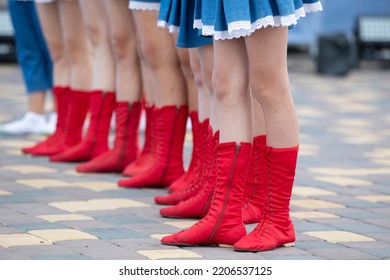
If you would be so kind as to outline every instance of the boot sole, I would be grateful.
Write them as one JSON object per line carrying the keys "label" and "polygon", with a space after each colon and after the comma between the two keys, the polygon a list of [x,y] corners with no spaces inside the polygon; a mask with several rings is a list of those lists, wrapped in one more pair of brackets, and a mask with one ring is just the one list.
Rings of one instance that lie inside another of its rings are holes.
{"label": "boot sole", "polygon": [[235,251],[242,252],[259,252],[268,251],[281,247],[293,247],[295,244],[295,242],[289,242],[291,243],[286,243],[275,248],[267,250],[252,250],[248,249],[234,248]]}

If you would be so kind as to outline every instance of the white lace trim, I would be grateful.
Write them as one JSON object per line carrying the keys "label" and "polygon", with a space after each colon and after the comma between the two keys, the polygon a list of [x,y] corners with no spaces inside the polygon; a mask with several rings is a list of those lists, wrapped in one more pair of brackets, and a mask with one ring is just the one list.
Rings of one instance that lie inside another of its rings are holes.
{"label": "white lace trim", "polygon": [[168,29],[169,33],[178,33],[180,28],[179,26],[171,25],[165,21],[163,20],[158,20],[157,26],[159,27]]}
{"label": "white lace trim", "polygon": [[159,11],[160,7],[161,4],[159,3],[142,2],[134,1],[130,1],[129,5],[129,9],[134,10],[138,10],[147,11],[145,10],[152,11]]}
{"label": "white lace trim", "polygon": [[201,20],[194,20],[194,28],[202,29],[202,35],[207,36],[213,36],[214,40],[219,40],[230,39],[248,36],[250,35],[258,29],[267,27],[268,26],[278,27],[283,26],[288,26],[295,25],[300,18],[305,17],[307,13],[320,11],[322,10],[322,6],[320,2],[309,4],[304,4],[304,6],[296,10],[295,14],[291,14],[286,16],[269,16],[259,19],[252,23],[249,21],[238,21],[228,24],[228,31],[215,31],[213,25],[203,25]]}

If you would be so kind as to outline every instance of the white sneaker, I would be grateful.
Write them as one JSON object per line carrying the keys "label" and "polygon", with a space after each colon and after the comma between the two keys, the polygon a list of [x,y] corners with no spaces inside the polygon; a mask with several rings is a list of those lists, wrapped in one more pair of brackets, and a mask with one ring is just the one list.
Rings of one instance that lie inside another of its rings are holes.
{"label": "white sneaker", "polygon": [[22,119],[7,123],[0,126],[0,132],[3,133],[16,135],[33,133],[36,134],[51,134],[54,130],[50,126],[48,121],[45,115],[42,115],[31,112],[27,112]]}

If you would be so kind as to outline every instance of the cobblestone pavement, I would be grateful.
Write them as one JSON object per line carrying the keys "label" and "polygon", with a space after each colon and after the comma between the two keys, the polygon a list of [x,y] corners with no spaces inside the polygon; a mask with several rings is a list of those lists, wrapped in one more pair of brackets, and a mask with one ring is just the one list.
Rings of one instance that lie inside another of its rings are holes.
{"label": "cobblestone pavement", "polygon": [[[244,260],[267,259],[304,260],[308,259],[365,260],[390,259],[390,70],[369,63],[353,71],[346,78],[317,76],[309,59],[292,54],[290,61],[292,88],[301,126],[301,145],[297,173],[291,206],[291,213],[297,233],[297,242],[293,248],[279,248],[268,252],[254,253],[235,252],[230,248],[206,247],[181,248],[161,245],[159,240],[162,235],[176,232],[193,224],[196,220],[183,220],[163,218],[158,213],[160,207],[153,202],[153,196],[165,194],[166,189],[122,189],[117,187],[116,182],[122,176],[113,174],[79,175],[74,170],[75,164],[48,163],[47,158],[37,158],[21,155],[20,148],[42,139],[41,135],[17,136],[0,135],[0,259],[54,259],[115,259],[119,260],[176,259]],[[23,84],[17,66],[0,64],[0,122],[14,119],[21,116],[26,106]],[[191,134],[187,133],[185,145],[185,157],[187,165],[191,152]],[[255,226],[248,224],[248,231]]]}

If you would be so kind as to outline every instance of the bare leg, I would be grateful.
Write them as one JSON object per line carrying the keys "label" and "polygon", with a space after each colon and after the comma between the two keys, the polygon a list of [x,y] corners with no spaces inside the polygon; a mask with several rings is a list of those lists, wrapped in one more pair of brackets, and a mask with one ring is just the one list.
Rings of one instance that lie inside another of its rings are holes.
{"label": "bare leg", "polygon": [[104,2],[106,11],[108,15],[110,23],[110,28],[111,40],[115,57],[116,66],[116,92],[118,101],[127,101],[134,102],[140,100],[142,85],[142,80],[140,64],[137,51],[137,38],[132,13],[127,7],[128,5],[128,0],[105,0]]}
{"label": "bare leg", "polygon": [[61,26],[58,4],[56,1],[52,3],[38,4],[37,7],[38,12],[42,29],[46,40],[53,63],[54,78],[54,85],[61,86],[68,86],[70,83],[70,64],[63,43],[63,34]]}
{"label": "bare leg", "polygon": [[115,67],[113,54],[110,42],[109,20],[105,10],[104,4],[102,0],[97,0],[93,1],[87,0],[81,0],[80,4],[83,20],[86,28],[87,34],[93,46],[93,73],[92,88],[95,89],[112,92],[115,91]]}
{"label": "bare leg", "polygon": [[70,86],[75,89],[88,91],[91,90],[92,82],[92,58],[92,52],[90,44],[87,39],[85,30],[82,28],[83,22],[81,11],[78,1],[59,1],[58,3],[60,11],[61,26],[62,26],[65,47],[70,63],[71,63]]}
{"label": "bare leg", "polygon": [[292,147],[298,145],[298,124],[294,105],[290,91],[289,81],[287,67],[287,28],[265,28],[257,31],[251,36],[245,39],[246,46],[249,59],[249,71],[251,87],[253,95],[259,102],[264,112],[264,116],[267,138],[267,145],[278,148]]}
{"label": "bare leg", "polygon": [[186,87],[184,78],[180,67],[180,63],[176,53],[175,47],[173,43],[170,35],[167,31],[156,26],[158,12],[154,11],[133,11],[134,16],[138,33],[141,40],[141,45],[142,55],[147,66],[151,71],[153,82],[153,87],[156,92],[156,103],[157,107],[162,107],[168,105],[175,105],[177,106],[186,104]]}
{"label": "bare leg", "polygon": [[193,96],[189,93],[188,100],[189,104],[196,103],[198,108],[197,111],[198,111],[199,121],[201,122],[205,120],[210,118],[210,96],[209,91],[204,82],[200,64],[200,60],[199,58],[198,51],[194,49],[189,49],[190,56],[190,60],[191,68],[193,73],[194,81],[197,91],[197,100],[193,102]]}
{"label": "bare leg", "polygon": [[241,51],[245,48],[245,43],[243,39],[233,39],[235,40],[217,41],[214,42],[215,55],[214,60],[213,85],[214,93],[216,95],[217,105],[220,115],[219,121],[220,129],[220,142],[252,142],[252,106],[250,97],[247,65],[248,61],[246,53]]}
{"label": "bare leg", "polygon": [[45,92],[40,91],[38,92],[33,92],[28,94],[28,111],[31,112],[38,114],[43,115],[45,110],[44,111]]}
{"label": "bare leg", "polygon": [[219,114],[218,110],[216,106],[216,98],[213,92],[212,84],[213,62],[214,58],[213,49],[213,45],[208,45],[198,48],[199,59],[202,75],[203,81],[205,88],[205,90],[209,96],[209,97],[202,96],[202,100],[199,100],[199,104],[207,103],[207,99],[209,99],[209,108],[210,124],[214,132],[219,130]]}

